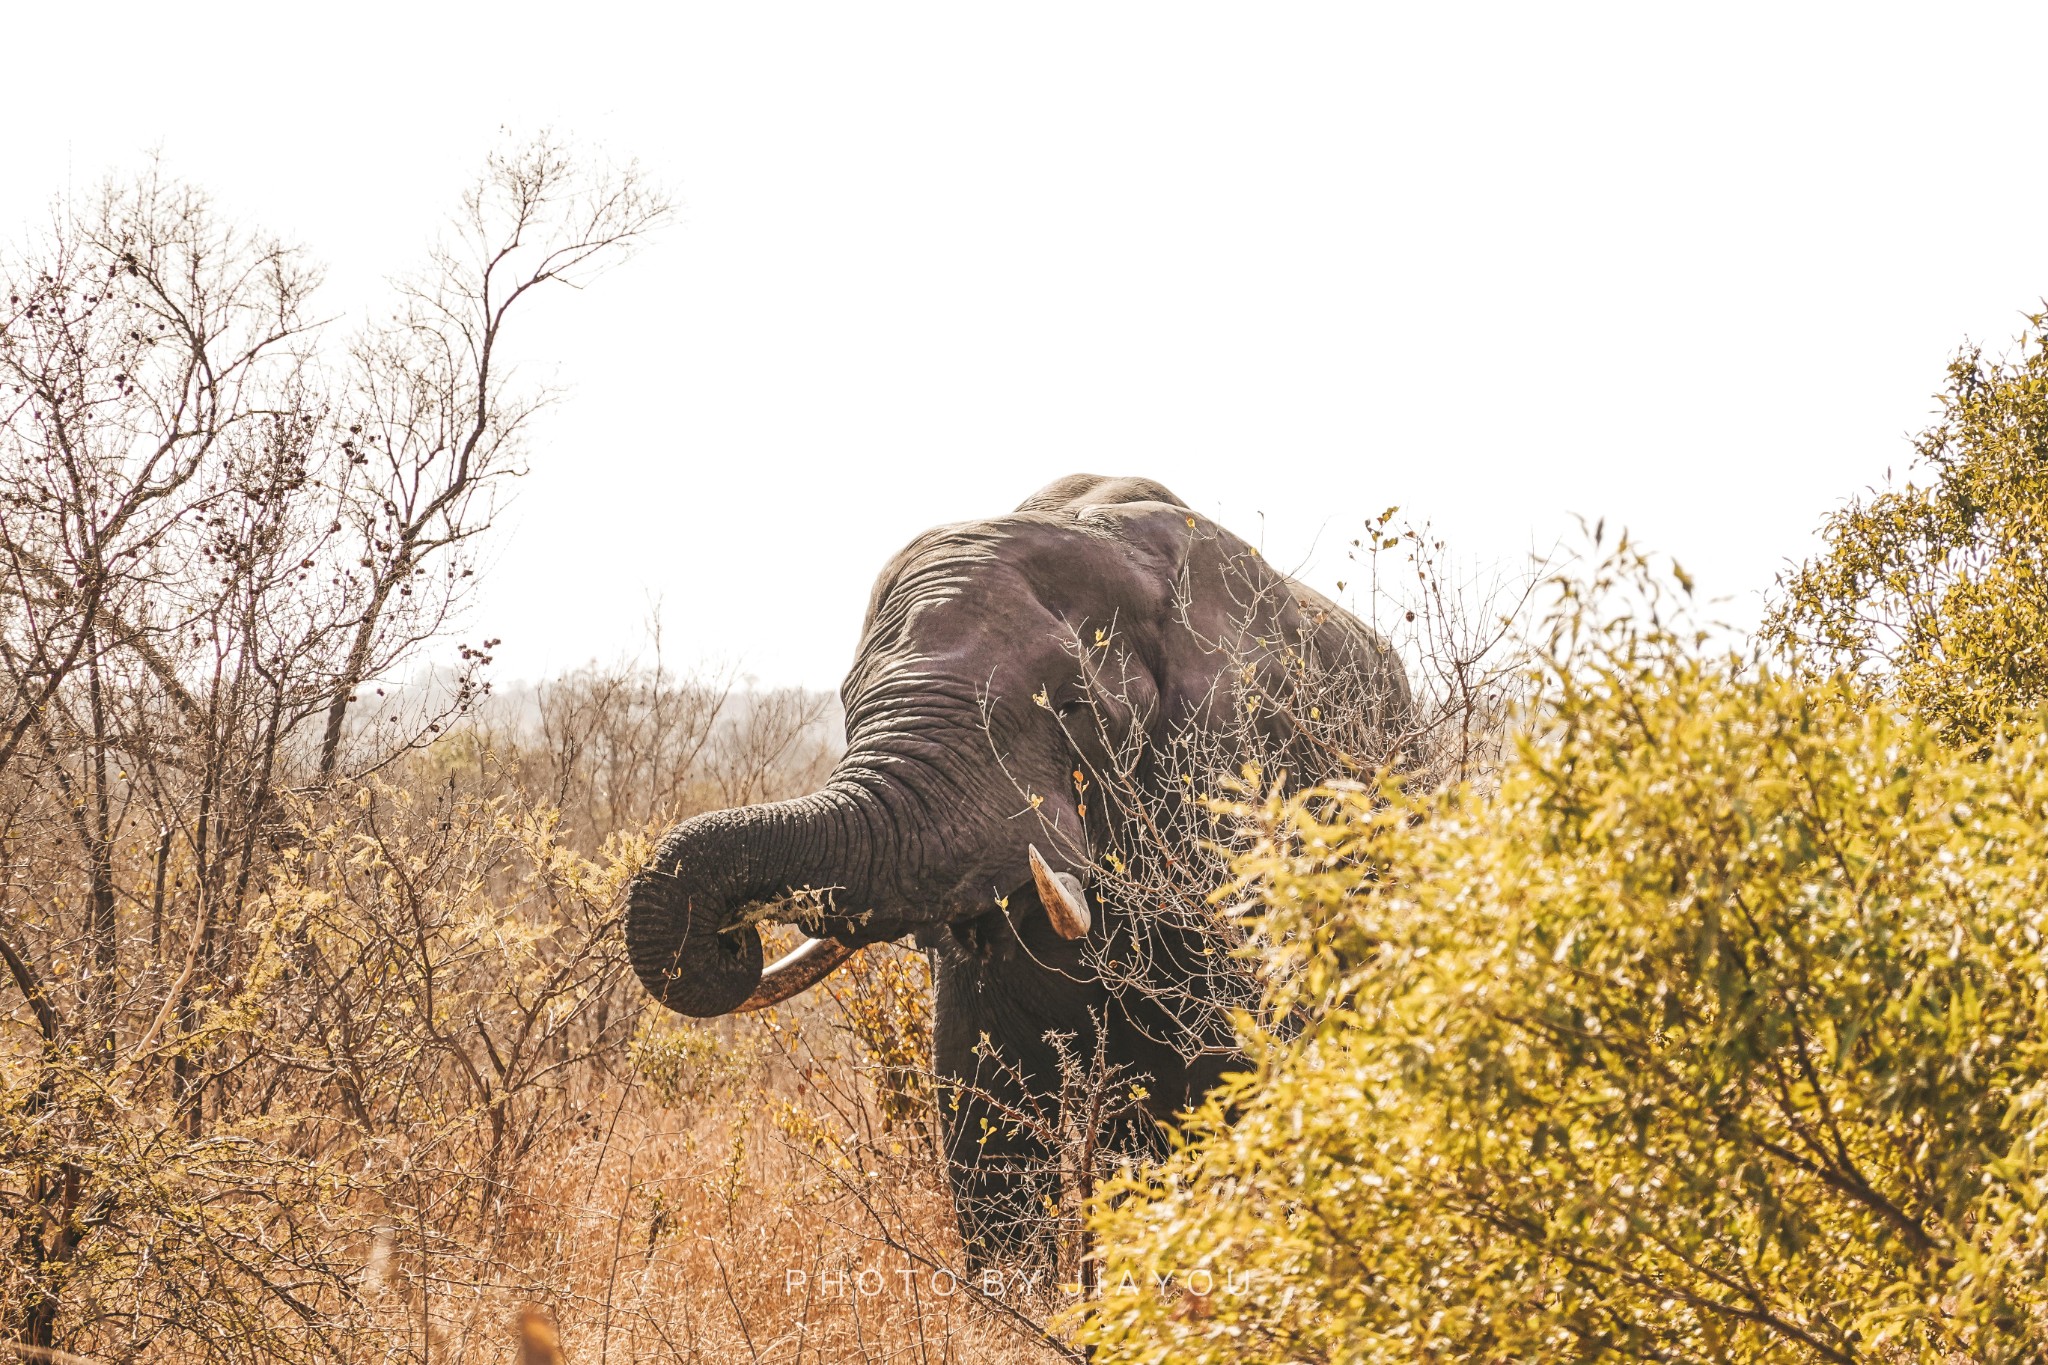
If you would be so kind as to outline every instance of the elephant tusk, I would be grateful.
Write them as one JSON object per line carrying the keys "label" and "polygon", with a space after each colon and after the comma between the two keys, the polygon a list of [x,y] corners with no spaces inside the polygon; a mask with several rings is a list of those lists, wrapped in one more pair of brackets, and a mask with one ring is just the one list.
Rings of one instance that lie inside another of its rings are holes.
{"label": "elephant tusk", "polygon": [[1028,846],[1030,867],[1039,894],[1054,930],[1069,940],[1084,938],[1091,930],[1091,915],[1080,880],[1070,873],[1052,870],[1034,846]]}
{"label": "elephant tusk", "polygon": [[859,950],[832,939],[809,938],[790,952],[767,967],[753,993],[731,1012],[737,1013],[753,1011],[778,1004],[819,983],[855,954]]}

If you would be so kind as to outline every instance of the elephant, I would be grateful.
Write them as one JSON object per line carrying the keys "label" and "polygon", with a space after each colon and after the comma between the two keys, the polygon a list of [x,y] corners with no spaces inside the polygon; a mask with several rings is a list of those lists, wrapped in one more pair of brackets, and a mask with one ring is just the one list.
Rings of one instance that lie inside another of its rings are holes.
{"label": "elephant", "polygon": [[[1113,768],[1164,804],[1197,799],[1158,761],[1176,735],[1231,719],[1282,756],[1303,744],[1302,719],[1280,704],[1305,658],[1360,683],[1372,727],[1395,748],[1413,709],[1407,675],[1388,641],[1348,612],[1268,566],[1256,550],[1147,478],[1070,475],[1031,495],[1009,515],[942,526],[918,537],[885,566],[872,590],[859,648],[842,688],[846,747],[824,788],[804,797],[700,814],[670,827],[629,889],[624,932],[631,965],[643,986],[668,1009],[703,1019],[778,1003],[818,982],[863,946],[909,937],[934,961],[933,1062],[951,1099],[941,1105],[949,1179],[970,1267],[1039,1254],[1054,1153],[1002,1115],[1058,1089],[1063,1055],[1098,1058],[1142,1079],[1143,1113],[1106,1138],[1120,1150],[1143,1154],[1172,1116],[1197,1102],[1237,1061],[1231,1048],[1189,1043],[1187,1022],[1145,990],[1123,989],[1099,969],[1137,911],[1090,893],[1119,834],[1115,803],[1075,798],[1085,774]],[[766,969],[757,916],[808,891],[807,942]],[[1145,968],[1185,988],[1204,945],[1180,933]],[[1113,636],[1119,661],[1113,686],[1103,685],[1104,646]]]}

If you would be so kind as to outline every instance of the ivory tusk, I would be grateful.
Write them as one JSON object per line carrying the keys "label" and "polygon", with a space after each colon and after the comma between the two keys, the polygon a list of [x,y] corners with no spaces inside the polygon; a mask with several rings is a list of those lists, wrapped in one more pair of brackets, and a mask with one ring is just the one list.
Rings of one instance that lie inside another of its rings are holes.
{"label": "ivory tusk", "polygon": [[859,950],[832,939],[808,938],[800,945],[766,968],[754,992],[731,1012],[737,1013],[753,1011],[778,1004],[819,983],[855,954]]}
{"label": "ivory tusk", "polygon": [[1072,873],[1052,870],[1034,846],[1028,846],[1030,868],[1039,894],[1054,930],[1069,940],[1084,938],[1090,931],[1092,920],[1082,885]]}

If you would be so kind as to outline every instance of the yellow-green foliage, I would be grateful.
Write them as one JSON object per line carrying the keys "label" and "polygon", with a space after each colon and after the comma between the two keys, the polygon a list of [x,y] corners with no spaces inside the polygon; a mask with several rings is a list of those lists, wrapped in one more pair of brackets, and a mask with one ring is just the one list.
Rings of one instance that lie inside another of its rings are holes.
{"label": "yellow-green foliage", "polygon": [[1457,791],[1381,804],[1362,791],[1319,792],[1250,811],[1266,836],[1241,866],[1265,899],[1267,948],[1296,983],[1284,999],[1296,1031],[1251,1029],[1255,1068],[1206,1106],[1163,1168],[1131,1178],[1096,1206],[1105,1295],[1081,1327],[1103,1359],[1237,1362],[1327,1360],[2038,1361],[2047,1345],[2048,1048],[2042,934],[2048,923],[2048,742],[2036,730],[1960,755],[1914,714],[1856,684],[1746,667],[1655,627],[1624,624],[1590,632],[1548,671],[1545,721],[1523,742],[1493,797]]}
{"label": "yellow-green foliage", "polygon": [[932,1081],[931,984],[926,960],[920,953],[869,953],[829,988],[872,1075],[885,1130],[927,1128],[936,1102]]}
{"label": "yellow-green foliage", "polygon": [[2017,713],[2030,713],[2048,702],[2048,408],[2048,314],[2034,316],[2013,360],[1988,363],[1977,349],[1964,352],[1950,365],[1941,420],[1916,441],[1919,463],[1936,477],[1928,487],[1910,484],[1853,502],[1835,514],[1824,528],[1826,551],[1788,578],[1768,629],[1805,649],[1826,666],[1871,673],[1963,737],[1987,733]]}
{"label": "yellow-green foliage", "polygon": [[650,1012],[645,1015],[631,1045],[630,1059],[634,1072],[645,1083],[659,1104],[667,1108],[703,1102],[723,1094],[752,1073],[757,1060],[753,1049],[737,1044],[710,1028],[673,1022]]}

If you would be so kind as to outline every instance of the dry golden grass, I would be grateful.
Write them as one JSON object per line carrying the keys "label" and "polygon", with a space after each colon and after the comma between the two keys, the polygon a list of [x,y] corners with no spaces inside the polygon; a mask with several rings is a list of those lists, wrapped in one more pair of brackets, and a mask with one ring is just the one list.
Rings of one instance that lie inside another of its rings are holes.
{"label": "dry golden grass", "polygon": [[[667,811],[633,811],[643,832],[617,838],[563,823],[528,791],[591,810],[591,745],[559,767],[503,735],[495,745],[441,748],[371,784],[299,810],[296,842],[251,898],[240,973],[175,1046],[145,1047],[155,995],[139,992],[113,1063],[39,1050],[31,1014],[17,996],[0,1019],[1,1322],[33,1325],[38,1303],[53,1304],[46,1345],[95,1360],[217,1365],[286,1361],[1029,1361],[1060,1357],[1039,1327],[1056,1302],[952,1279],[963,1263],[937,1149],[923,957],[873,949],[828,984],[772,1014],[694,1026],[661,1012],[630,979],[616,929],[623,887]],[[753,784],[779,793],[811,783],[820,760],[810,707],[757,712],[792,741],[765,745]],[[173,1062],[204,1056],[214,1071],[183,1092]],[[147,856],[121,871],[147,905]],[[68,971],[68,942],[53,935],[47,960]]]}
{"label": "dry golden grass", "polygon": [[444,1246],[425,1265],[376,1246],[365,1259],[372,1272],[355,1336],[371,1357],[397,1349],[429,1359],[526,1362],[757,1361],[1050,1361],[1065,1358],[1038,1326],[1059,1301],[1056,1291],[1024,1297],[1014,1276],[978,1281],[962,1270],[952,1209],[927,1129],[886,1118],[873,1071],[845,1030],[853,1012],[868,1004],[885,961],[780,1019],[718,1026],[723,1049],[706,1060],[711,1073],[745,1059],[672,1107],[644,1081],[592,1088],[578,1095],[582,1119],[556,1146],[528,1161],[507,1198],[500,1239],[474,1256]]}

